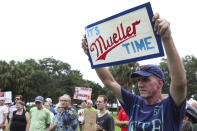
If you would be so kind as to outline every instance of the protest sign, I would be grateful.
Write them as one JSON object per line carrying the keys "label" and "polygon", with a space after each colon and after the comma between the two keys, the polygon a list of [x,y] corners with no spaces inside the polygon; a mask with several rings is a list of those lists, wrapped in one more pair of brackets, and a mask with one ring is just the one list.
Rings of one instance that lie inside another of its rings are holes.
{"label": "protest sign", "polygon": [[96,131],[96,111],[87,111],[89,110],[85,111],[84,116],[84,125],[82,125],[82,130],[85,131]]}
{"label": "protest sign", "polygon": [[153,14],[152,9],[150,3],[146,3],[136,7],[122,12],[92,24],[88,25],[86,28],[86,36],[88,44],[88,54],[90,59],[91,67],[94,68],[102,67],[121,64],[126,63],[143,60],[158,57],[164,56],[163,48],[161,42],[160,36],[154,32],[154,24],[152,21]]}
{"label": "protest sign", "polygon": [[79,87],[75,87],[75,91],[73,99],[86,100],[91,99],[92,88]]}
{"label": "protest sign", "polygon": [[0,97],[4,97],[5,99],[5,103],[10,102],[12,102],[12,92],[10,91],[6,91],[8,92],[0,92]]}

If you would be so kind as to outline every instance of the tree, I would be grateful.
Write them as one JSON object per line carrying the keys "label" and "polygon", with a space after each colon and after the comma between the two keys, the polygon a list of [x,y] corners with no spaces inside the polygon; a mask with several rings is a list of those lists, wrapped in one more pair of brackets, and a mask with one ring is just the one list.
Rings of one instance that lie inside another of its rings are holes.
{"label": "tree", "polygon": [[[186,56],[182,59],[186,72],[187,82],[187,99],[193,98],[197,100],[197,94],[196,96],[197,92],[197,59],[193,56],[188,56],[190,55]],[[165,80],[164,87],[162,89],[162,93],[168,93],[171,81],[169,70],[168,71],[167,59],[162,59],[162,63],[161,61],[160,66],[163,71],[165,76]]]}
{"label": "tree", "polygon": [[41,95],[44,97],[51,97],[53,100],[53,102],[58,102],[58,97],[64,94],[68,94],[72,97],[74,93],[74,90],[76,86],[84,86],[86,82],[83,78],[82,74],[77,70],[71,70],[71,66],[69,64],[53,58],[46,58],[36,61],[33,59],[29,59],[24,62],[17,62],[13,60],[8,63],[4,61],[0,61],[0,85],[3,91],[12,91],[14,97],[17,94],[22,94],[25,101],[34,101],[35,96]]}
{"label": "tree", "polygon": [[159,66],[162,70],[164,74],[165,78],[164,84],[162,89],[162,93],[164,94],[168,94],[170,85],[171,77],[170,79],[170,74],[168,68],[167,59],[164,59],[164,57],[161,61]]}
{"label": "tree", "polygon": [[8,90],[10,89],[10,85],[11,73],[8,71],[10,71],[10,67],[8,63],[4,61],[0,61],[0,86],[1,90],[9,89]]}
{"label": "tree", "polygon": [[140,65],[137,63],[128,63],[130,64],[125,64],[114,66],[109,67],[109,71],[110,71],[117,82],[122,86],[128,90],[133,91],[135,91],[134,87],[135,88],[136,88],[135,81],[135,80],[130,78],[131,74],[136,71],[136,68]]}
{"label": "tree", "polygon": [[186,56],[185,57],[183,60],[186,71],[187,81],[187,99],[194,98],[196,101],[197,99],[197,59],[193,56],[188,56],[190,55]]}

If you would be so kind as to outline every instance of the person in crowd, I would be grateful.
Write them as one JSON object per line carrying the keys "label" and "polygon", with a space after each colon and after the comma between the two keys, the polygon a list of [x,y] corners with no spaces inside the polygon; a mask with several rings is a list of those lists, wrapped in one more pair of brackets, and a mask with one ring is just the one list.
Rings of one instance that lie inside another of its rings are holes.
{"label": "person in crowd", "polygon": [[[192,103],[191,104],[188,102],[187,101],[186,110],[186,114],[184,118],[183,123],[187,121],[192,123],[193,129],[195,131],[197,130],[197,111],[195,107],[194,107]],[[185,126],[182,126],[182,128],[186,126],[187,128],[188,126],[188,124],[185,124]]]}
{"label": "person in crowd", "polygon": [[120,110],[116,120],[115,123],[115,125],[120,127],[121,129],[121,131],[128,131],[129,118],[127,114],[126,113],[122,107],[121,110]]}
{"label": "person in crowd", "polygon": [[63,107],[61,103],[58,103],[55,108],[55,111],[58,113],[56,114],[60,116],[61,113],[64,107]]}
{"label": "person in crowd", "polygon": [[196,111],[197,109],[197,101],[195,99],[192,103],[192,106],[195,107]]}
{"label": "person in crowd", "polygon": [[[167,57],[168,67],[170,74],[171,81],[169,91],[169,95],[166,99],[162,99],[161,91],[165,81],[164,74],[161,69],[157,66],[153,65],[145,65],[138,68],[136,72],[131,75],[131,78],[136,78],[138,82],[138,87],[140,94],[140,96],[135,95],[121,87],[113,77],[111,73],[105,68],[95,68],[97,74],[105,86],[111,90],[113,94],[117,97],[125,111],[130,118],[129,122],[128,131],[135,130],[166,130],[171,131],[173,130],[180,131],[183,119],[185,115],[186,97],[187,83],[185,69],[180,57],[175,46],[171,33],[170,27],[170,23],[166,20],[161,18],[157,12],[152,18],[152,20],[154,23],[154,30],[161,38]],[[85,35],[82,41],[82,47],[87,55],[88,53],[88,46],[87,41]]]}
{"label": "person in crowd", "polygon": [[55,130],[59,130],[57,129],[56,129],[58,124],[55,122],[59,121],[57,120],[61,118],[61,113],[63,109],[62,105],[60,104],[62,103],[58,103],[55,108],[55,110],[57,114],[54,116],[50,125],[49,131],[52,130],[50,131]]}
{"label": "person in crowd", "polygon": [[50,110],[55,116],[57,114],[54,108],[53,109],[52,99],[51,98],[47,98],[46,97],[45,102],[48,102],[50,105]]}
{"label": "person in crowd", "polygon": [[44,105],[44,107],[50,111],[50,115],[51,123],[54,116],[53,112],[51,112],[50,108],[51,110],[50,103],[49,102],[45,102]]}
{"label": "person in crowd", "polygon": [[[181,131],[193,131],[193,127],[191,122],[189,121],[183,121],[183,122],[182,126]],[[195,130],[194,129],[194,131],[195,131]]]}
{"label": "person in crowd", "polygon": [[110,115],[109,114],[106,108],[107,108],[107,105],[108,101],[107,97],[103,95],[99,95],[96,102],[97,108],[99,111],[97,115],[96,116],[96,121],[97,125],[96,126],[96,131],[114,131],[114,121],[112,116]]}
{"label": "person in crowd", "polygon": [[13,112],[12,118],[10,120],[8,128],[8,131],[29,131],[29,126],[30,122],[29,120],[29,116],[28,111],[27,113],[24,109],[25,103],[21,101],[20,101],[16,103],[16,106],[17,110]]}
{"label": "person in crowd", "polygon": [[10,109],[10,108],[12,105],[12,101],[11,100],[7,100],[6,102],[5,100],[5,105],[6,105],[8,109],[7,120],[9,124],[10,117],[8,116],[11,116]]}
{"label": "person in crowd", "polygon": [[78,117],[79,127],[80,131],[82,131],[82,126],[84,122],[84,110],[87,106],[86,102],[84,101],[82,101],[81,105],[81,109],[78,110]]}
{"label": "person in crowd", "polygon": [[49,127],[51,121],[50,116],[50,111],[47,109],[43,107],[44,98],[41,96],[37,96],[35,99],[35,101],[36,107],[32,107],[30,110],[29,117],[30,115],[30,131],[46,131],[46,128]]}
{"label": "person in crowd", "polygon": [[4,103],[5,102],[5,98],[4,97],[0,97],[0,131],[3,131],[5,129],[6,125],[8,110],[8,109]]}
{"label": "person in crowd", "polygon": [[[13,112],[17,110],[16,105],[17,102],[22,101],[22,97],[23,99],[22,95],[16,95],[14,101],[15,105],[13,105],[10,107],[9,118],[10,119],[11,119]],[[25,105],[24,108],[25,110]]]}
{"label": "person in crowd", "polygon": [[86,103],[87,103],[87,105],[85,109],[83,110],[87,111],[85,110],[92,111],[96,111],[96,110],[93,106],[92,108],[93,103],[92,100],[88,99]]}
{"label": "person in crowd", "polygon": [[77,115],[76,111],[71,106],[71,99],[69,95],[65,94],[59,98],[59,101],[63,109],[62,110],[61,115],[60,113],[60,118],[54,122],[54,126],[48,130],[50,131],[54,130],[56,128],[57,131],[77,131],[78,122]]}

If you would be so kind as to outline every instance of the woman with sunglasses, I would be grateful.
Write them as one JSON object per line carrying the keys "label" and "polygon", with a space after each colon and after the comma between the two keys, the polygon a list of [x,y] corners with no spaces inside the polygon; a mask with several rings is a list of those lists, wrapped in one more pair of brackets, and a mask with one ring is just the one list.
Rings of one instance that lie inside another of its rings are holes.
{"label": "woman with sunglasses", "polygon": [[63,108],[61,104],[62,103],[58,103],[55,108],[55,110],[57,113],[53,118],[51,123],[50,126],[49,130],[47,131],[51,131],[56,130],[57,124],[54,122],[57,121],[60,117],[60,113],[62,112]]}

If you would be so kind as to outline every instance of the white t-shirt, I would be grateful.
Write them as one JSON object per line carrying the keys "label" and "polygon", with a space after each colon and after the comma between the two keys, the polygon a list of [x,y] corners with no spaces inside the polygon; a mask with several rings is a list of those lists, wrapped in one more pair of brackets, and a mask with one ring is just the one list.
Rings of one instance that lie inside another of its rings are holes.
{"label": "white t-shirt", "polygon": [[51,122],[52,122],[54,115],[50,110],[50,116]]}
{"label": "white t-shirt", "polygon": [[10,107],[9,119],[10,118],[11,119],[13,112],[17,110],[16,105],[14,105]]}
{"label": "white t-shirt", "polygon": [[[4,106],[0,106],[0,124],[4,123],[3,122],[4,116],[4,114],[8,113],[8,109],[7,106],[3,105]],[[2,129],[0,129],[0,131],[2,131]]]}
{"label": "white t-shirt", "polygon": [[84,109],[79,109],[78,112],[78,121],[82,122],[84,119]]}

